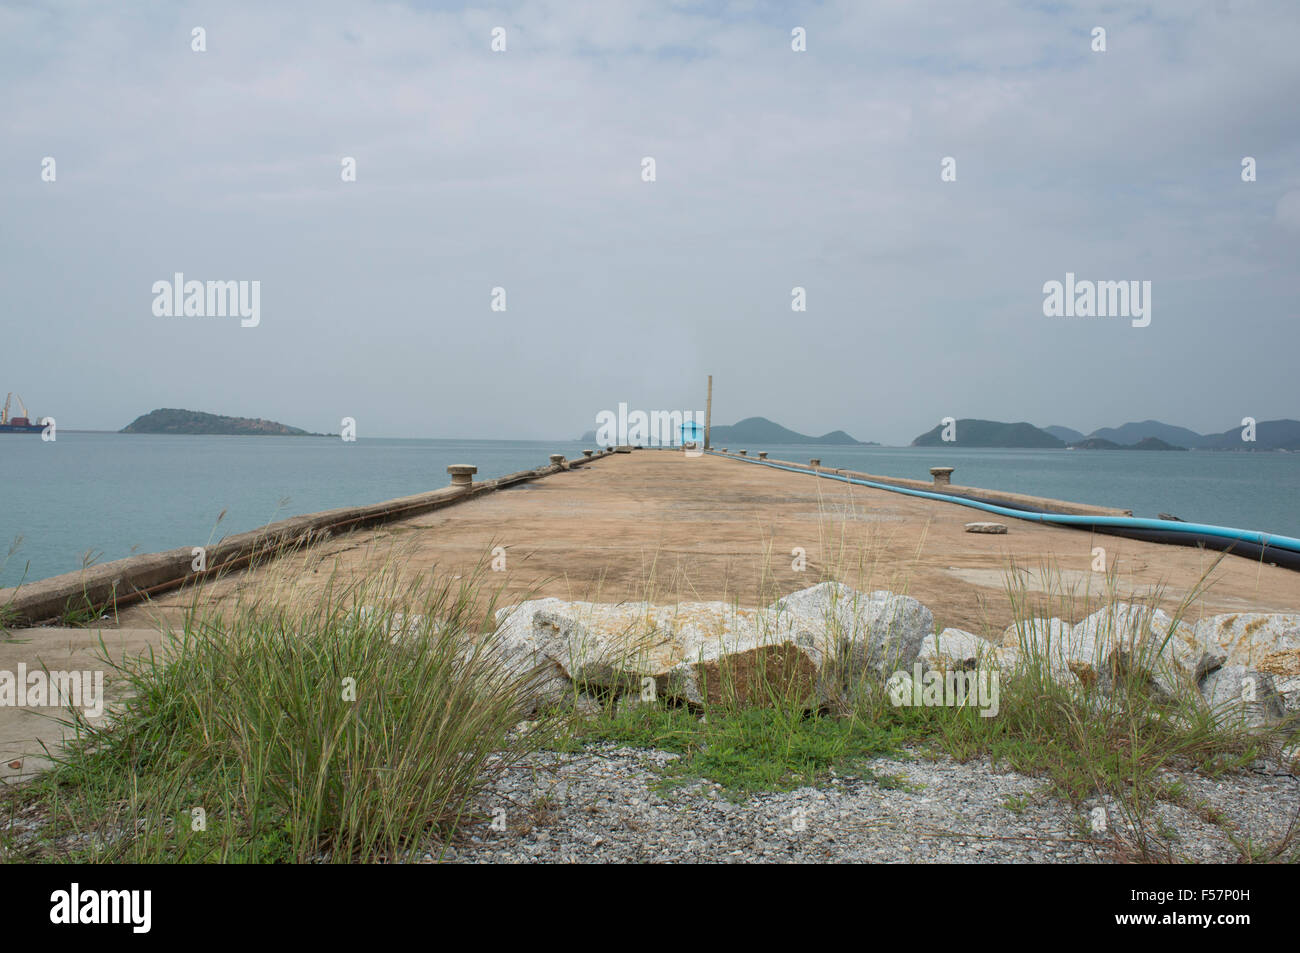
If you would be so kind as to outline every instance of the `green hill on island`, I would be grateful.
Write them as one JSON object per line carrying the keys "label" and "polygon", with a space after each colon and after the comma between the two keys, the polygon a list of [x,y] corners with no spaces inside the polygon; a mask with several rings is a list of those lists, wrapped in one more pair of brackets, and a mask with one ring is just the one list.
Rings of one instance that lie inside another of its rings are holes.
{"label": "green hill on island", "polygon": [[1202,447],[1206,438],[1190,429],[1153,420],[1146,420],[1139,422],[1131,422],[1115,428],[1098,428],[1088,436],[1113,442],[1117,444],[1132,447],[1145,438],[1155,438],[1171,446],[1185,448]]}
{"label": "green hill on island", "polygon": [[878,445],[858,441],[843,431],[837,430],[818,436],[805,435],[791,430],[763,417],[750,417],[731,425],[718,425],[711,428],[710,440],[713,446],[750,443],[761,445],[790,445],[801,444],[824,445]]}
{"label": "green hill on island", "polygon": [[1085,440],[1085,434],[1072,428],[1056,425],[1041,428],[1046,432],[1062,440],[1068,444],[1076,443]]}
{"label": "green hill on island", "polygon": [[1247,432],[1244,424],[1221,433],[1201,434],[1187,428],[1149,419],[1120,426],[1098,428],[1086,436],[1069,427],[1051,426],[1042,429],[1078,449],[1216,450],[1225,451],[1300,451],[1300,421],[1289,419],[1258,421],[1252,441],[1242,439]]}
{"label": "green hill on island", "polygon": [[1155,437],[1144,438],[1133,444],[1122,444],[1099,437],[1090,437],[1071,445],[1069,449],[1098,450],[1139,450],[1162,451],[1185,451],[1189,448],[1173,445]]}
{"label": "green hill on island", "polygon": [[1222,433],[1206,435],[1204,445],[1207,449],[1228,451],[1249,452],[1284,450],[1290,452],[1300,452],[1300,422],[1292,419],[1258,421],[1254,441],[1243,441],[1243,428],[1236,427]]}
{"label": "green hill on island", "polygon": [[1062,448],[1066,446],[1065,442],[1049,433],[1026,422],[1008,423],[975,419],[960,419],[955,422],[955,440],[945,441],[942,437],[945,427],[941,424],[914,439],[911,445],[919,447],[944,446],[987,448]]}
{"label": "green hill on island", "polygon": [[232,417],[181,409],[165,408],[152,411],[139,417],[119,432],[136,434],[241,435],[288,435],[323,436],[277,422],[258,418]]}

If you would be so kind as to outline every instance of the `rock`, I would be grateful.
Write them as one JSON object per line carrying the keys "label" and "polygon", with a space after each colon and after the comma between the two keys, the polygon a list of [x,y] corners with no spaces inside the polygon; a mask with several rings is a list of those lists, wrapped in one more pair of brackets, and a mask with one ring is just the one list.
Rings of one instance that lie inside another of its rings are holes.
{"label": "rock", "polygon": [[[398,644],[417,634],[423,625],[424,619],[423,615],[413,615],[408,619],[401,611],[388,611],[370,606],[363,606],[358,611],[359,620],[364,625],[386,625],[391,644]],[[436,626],[432,631],[437,631]]]}
{"label": "rock", "polygon": [[926,669],[971,671],[989,663],[1000,666],[1004,663],[999,647],[972,633],[955,628],[945,628],[940,634],[928,636],[923,640],[917,658],[925,665]]}
{"label": "rock", "polygon": [[1274,677],[1275,686],[1281,697],[1285,708],[1289,712],[1300,712],[1300,676],[1288,677]]}
{"label": "rock", "polygon": [[769,689],[809,694],[815,691],[821,661],[805,647],[795,645],[790,634],[768,632],[760,622],[761,610],[741,609],[725,603],[684,603],[670,608],[639,603],[608,605],[547,599],[524,603],[499,621],[500,644],[515,674],[534,673],[535,682],[527,689],[545,699],[569,684],[617,691],[625,696],[675,697],[698,705],[732,696],[743,704],[767,695]]}
{"label": "rock", "polygon": [[614,703],[614,710],[617,715],[624,715],[635,710],[655,704],[652,698],[643,698],[640,693],[631,692],[618,696]]}
{"label": "rock", "polygon": [[1078,645],[1092,645],[1094,651],[1093,668],[1105,688],[1112,679],[1123,674],[1147,678],[1158,691],[1169,696],[1184,695],[1195,690],[1201,678],[1224,663],[1226,655],[1215,646],[1201,642],[1192,626],[1182,622],[1175,625],[1173,618],[1162,610],[1120,602],[1107,606],[1076,625],[1074,637]]}
{"label": "rock", "polygon": [[1027,659],[1042,658],[1054,678],[1064,680],[1068,673],[1083,684],[1096,684],[1108,691],[1116,677],[1127,672],[1146,679],[1156,691],[1169,696],[1193,692],[1202,676],[1223,664],[1226,655],[1214,645],[1202,642],[1194,628],[1182,622],[1175,626],[1172,618],[1162,610],[1120,602],[1108,605],[1072,626],[1060,619],[1034,619],[1008,628],[1003,635],[1003,646],[1023,648]]}
{"label": "rock", "polygon": [[1200,691],[1206,702],[1215,713],[1219,724],[1224,726],[1256,728],[1275,723],[1287,713],[1271,675],[1238,665],[1228,665],[1209,673],[1200,680]]}
{"label": "rock", "polygon": [[1014,652],[1017,658],[1028,664],[1046,664],[1052,677],[1064,681],[1074,680],[1070,663],[1092,658],[1091,645],[1082,652],[1073,640],[1074,625],[1059,618],[1033,618],[1011,625],[1004,631],[1001,646],[1004,655]]}
{"label": "rock", "polygon": [[[807,647],[784,641],[776,644],[764,645],[689,665],[690,674],[678,673],[680,686],[688,687],[687,701],[714,704],[731,699],[743,704],[763,703],[770,691],[801,700],[817,695],[822,696],[819,657],[809,652]],[[677,688],[670,679],[669,690]]]}
{"label": "rock", "polygon": [[1008,531],[1006,524],[994,522],[973,522],[965,524],[965,531],[969,533],[996,534],[1006,534]]}
{"label": "rock", "polygon": [[524,602],[516,607],[499,609],[496,616],[497,628],[491,647],[500,654],[505,672],[523,681],[522,693],[527,702],[526,711],[531,714],[541,707],[560,704],[573,695],[573,689],[566,670],[546,653],[536,637],[533,624],[534,616],[545,608],[553,608],[565,605],[561,600],[549,598]]}
{"label": "rock", "polygon": [[840,696],[851,678],[868,671],[883,672],[914,661],[922,639],[933,630],[933,615],[916,600],[882,591],[866,595],[839,584],[822,584],[788,596],[766,609],[747,609],[720,602],[685,603],[669,607],[638,603],[611,605],[540,599],[498,613],[495,645],[511,674],[524,679],[534,705],[557,703],[578,687],[674,698],[698,705],[733,699],[741,704],[764,703],[773,695],[823,701]]}
{"label": "rock", "polygon": [[1300,712],[1300,614],[1278,613],[1240,613],[1213,616],[1202,620],[1194,627],[1199,638],[1224,652],[1226,665],[1250,668],[1271,675],[1287,709]]}
{"label": "rock", "polygon": [[773,627],[782,631],[793,630],[796,644],[809,648],[824,668],[833,668],[847,685],[869,669],[883,678],[898,669],[910,667],[916,659],[923,639],[934,632],[933,614],[915,599],[881,590],[865,595],[838,582],[827,582],[802,590],[775,602],[771,608]]}

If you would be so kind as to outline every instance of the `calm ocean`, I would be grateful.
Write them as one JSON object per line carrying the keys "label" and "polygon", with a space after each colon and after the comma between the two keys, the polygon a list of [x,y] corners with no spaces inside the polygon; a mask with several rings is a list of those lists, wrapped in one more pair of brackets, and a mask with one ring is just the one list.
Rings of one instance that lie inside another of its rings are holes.
{"label": "calm ocean", "polygon": [[[330,508],[372,503],[448,485],[447,464],[476,463],[480,480],[545,464],[550,453],[580,456],[581,442],[364,439],[348,443],[335,438],[128,435],[60,433],[56,442],[44,442],[36,435],[0,435],[0,471],[6,496],[0,508],[0,560],[19,537],[18,550],[0,568],[0,587],[78,569],[86,558],[102,562],[137,553],[204,544],[281,518]],[[824,465],[925,480],[932,465],[953,466],[955,483],[1131,509],[1140,517],[1168,512],[1187,520],[1300,536],[1300,454],[1263,453],[1007,450],[769,446],[771,456],[800,462],[818,456]]]}

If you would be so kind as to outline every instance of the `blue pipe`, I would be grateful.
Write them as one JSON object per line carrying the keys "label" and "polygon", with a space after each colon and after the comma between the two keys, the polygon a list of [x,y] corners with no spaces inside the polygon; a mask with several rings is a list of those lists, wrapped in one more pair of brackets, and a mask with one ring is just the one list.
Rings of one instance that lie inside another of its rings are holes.
{"label": "blue pipe", "polygon": [[[733,456],[727,453],[727,458],[797,473],[808,473],[857,485],[966,506],[1017,519],[1064,525],[1098,526],[1211,536],[1300,553],[1300,539],[1292,537],[1211,525],[1133,517],[1089,516],[1031,512],[969,499],[964,497],[902,487],[849,477],[839,474],[782,465],[768,461]],[[709,454],[720,455],[717,451],[709,450]]]}

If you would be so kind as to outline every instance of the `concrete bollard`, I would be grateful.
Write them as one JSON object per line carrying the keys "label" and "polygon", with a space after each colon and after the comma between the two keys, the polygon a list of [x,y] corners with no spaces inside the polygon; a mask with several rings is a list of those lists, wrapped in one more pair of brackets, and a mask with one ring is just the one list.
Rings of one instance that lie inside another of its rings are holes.
{"label": "concrete bollard", "polygon": [[565,464],[565,456],[561,454],[550,454],[549,458],[551,465],[561,467]]}
{"label": "concrete bollard", "polygon": [[473,475],[477,473],[476,465],[461,464],[459,465],[447,465],[447,471],[451,476],[451,484],[454,486],[471,486],[473,479]]}
{"label": "concrete bollard", "polygon": [[820,458],[814,458],[810,460],[810,466],[815,467],[821,467],[821,462]]}
{"label": "concrete bollard", "polygon": [[955,468],[951,467],[932,467],[929,471],[933,478],[933,482],[935,487],[950,485],[950,478]]}
{"label": "concrete bollard", "polygon": [[747,450],[745,449],[740,449],[739,451],[738,449],[738,454],[742,456],[747,456]]}
{"label": "concrete bollard", "polygon": [[765,451],[760,451],[758,453],[758,457],[761,461],[767,459],[768,453]]}
{"label": "concrete bollard", "polygon": [[720,449],[722,453],[728,453],[728,448],[724,447]]}
{"label": "concrete bollard", "polygon": [[590,449],[583,449],[582,452],[585,458],[589,459],[593,457],[593,451]]}

